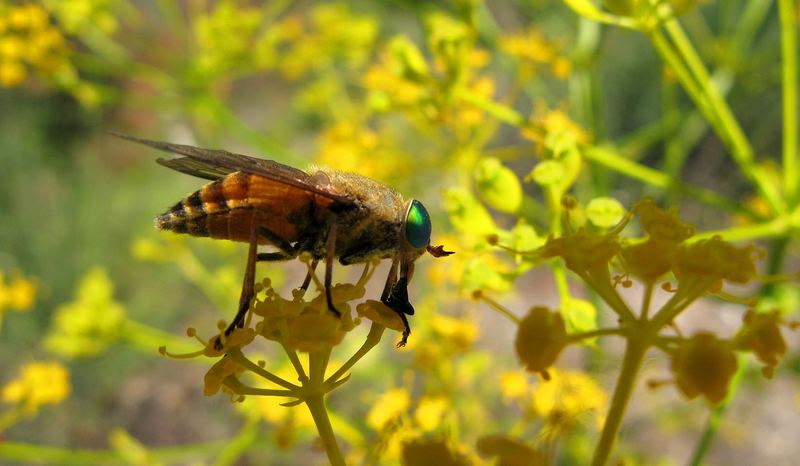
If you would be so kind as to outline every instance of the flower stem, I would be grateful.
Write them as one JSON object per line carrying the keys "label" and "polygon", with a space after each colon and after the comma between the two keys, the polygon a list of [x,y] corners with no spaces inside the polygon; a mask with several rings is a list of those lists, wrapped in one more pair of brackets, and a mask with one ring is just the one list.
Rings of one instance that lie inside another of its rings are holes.
{"label": "flower stem", "polygon": [[324,381],[324,376],[330,351],[323,350],[309,353],[309,379],[303,388],[305,394],[304,399],[314,421],[330,462],[332,466],[346,466],[337,442],[324,401],[325,392]]}
{"label": "flower stem", "polygon": [[800,178],[797,173],[798,169],[798,110],[798,62],[797,13],[792,0],[778,0],[781,30],[782,80],[783,92],[782,96],[783,118],[783,173],[785,182],[784,191],[786,197],[791,205],[798,200],[798,187],[800,183]]}
{"label": "flower stem", "polygon": [[594,466],[605,466],[608,462],[611,453],[636,381],[643,358],[650,344],[649,337],[649,332],[633,331],[629,335],[623,361],[622,369],[618,378],[611,405],[600,439],[596,447],[592,464]]}

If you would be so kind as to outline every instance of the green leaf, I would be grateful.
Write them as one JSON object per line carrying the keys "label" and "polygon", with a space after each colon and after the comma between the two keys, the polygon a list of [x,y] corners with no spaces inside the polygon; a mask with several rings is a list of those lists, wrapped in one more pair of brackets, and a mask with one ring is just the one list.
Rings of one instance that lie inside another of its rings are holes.
{"label": "green leaf", "polygon": [[586,215],[591,222],[596,226],[603,228],[609,228],[619,223],[626,211],[620,202],[613,198],[607,197],[598,197],[590,201],[585,210]]}
{"label": "green leaf", "polygon": [[516,212],[522,202],[523,195],[520,181],[513,171],[501,163],[498,159],[489,157],[479,160],[474,172],[474,178],[477,190],[482,200],[491,207],[500,211],[510,213]]}

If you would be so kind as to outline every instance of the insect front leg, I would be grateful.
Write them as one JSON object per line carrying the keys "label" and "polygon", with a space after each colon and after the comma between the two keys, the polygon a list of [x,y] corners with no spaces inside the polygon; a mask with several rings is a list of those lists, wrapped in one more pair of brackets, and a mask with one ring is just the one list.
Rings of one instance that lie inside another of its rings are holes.
{"label": "insect front leg", "polygon": [[335,256],[336,232],[336,222],[335,219],[331,222],[329,229],[326,244],[326,264],[324,282],[327,303],[328,309],[332,311],[337,317],[341,317],[341,313],[336,309],[333,303],[331,288],[333,264]]}
{"label": "insect front leg", "polygon": [[406,315],[413,315],[415,311],[408,298],[407,284],[413,274],[413,263],[405,262],[400,266],[400,278],[396,279],[397,267],[397,259],[394,259],[381,300],[386,305],[398,314],[404,325],[404,329],[401,340],[396,347],[401,347],[405,346],[410,335],[411,331],[409,323]]}

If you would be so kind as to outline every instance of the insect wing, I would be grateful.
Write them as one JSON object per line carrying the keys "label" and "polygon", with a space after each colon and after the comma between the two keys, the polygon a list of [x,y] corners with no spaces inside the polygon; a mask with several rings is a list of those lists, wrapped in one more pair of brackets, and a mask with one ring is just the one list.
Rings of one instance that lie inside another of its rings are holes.
{"label": "insect wing", "polygon": [[152,147],[163,151],[170,152],[184,156],[176,159],[158,159],[158,163],[162,165],[180,172],[205,179],[216,180],[238,171],[244,173],[259,176],[309,192],[320,195],[345,206],[354,204],[354,200],[350,197],[333,191],[328,184],[312,177],[303,171],[271,160],[261,159],[222,150],[205,149],[187,145],[175,144],[144,139],[117,133],[111,133],[118,137]]}

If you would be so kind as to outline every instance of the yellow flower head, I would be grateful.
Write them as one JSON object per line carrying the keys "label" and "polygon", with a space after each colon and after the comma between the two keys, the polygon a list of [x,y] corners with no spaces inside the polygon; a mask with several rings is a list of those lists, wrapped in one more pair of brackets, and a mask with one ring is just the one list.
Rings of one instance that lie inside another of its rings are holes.
{"label": "yellow flower head", "polygon": [[204,395],[211,396],[219,392],[228,377],[236,377],[245,371],[245,370],[230,357],[223,357],[212,366],[207,372],[204,377]]}
{"label": "yellow flower head", "polygon": [[551,380],[538,384],[535,388],[530,399],[530,408],[535,415],[544,418],[551,435],[558,436],[576,425],[576,420],[582,415],[587,413],[591,414],[598,429],[604,424],[607,399],[607,394],[592,377],[583,372],[553,369],[551,373]]}
{"label": "yellow flower head", "polygon": [[30,414],[35,413],[41,406],[49,404],[57,404],[67,398],[71,390],[68,370],[58,362],[33,362],[22,367],[18,376],[3,387],[2,392],[2,400],[6,403],[17,404]]}
{"label": "yellow flower head", "polygon": [[474,321],[466,319],[460,319],[442,315],[436,315],[431,318],[431,324],[434,335],[439,344],[445,346],[452,352],[463,352],[469,349],[475,341],[479,335],[479,328]]}
{"label": "yellow flower head", "polygon": [[95,267],[83,277],[77,288],[74,300],[58,307],[53,318],[53,325],[45,341],[46,347],[52,352],[71,357],[77,357],[97,354],[103,351],[121,335],[126,312],[124,307],[113,299],[114,285],[103,268]]}
{"label": "yellow flower head", "polygon": [[779,327],[783,322],[778,310],[765,313],[757,312],[751,309],[747,311],[743,318],[744,324],[734,339],[738,346],[752,351],[760,361],[766,365],[762,371],[766,377],[771,378],[779,360],[788,349]]}
{"label": "yellow flower head", "polygon": [[381,325],[399,332],[403,332],[405,328],[400,316],[393,310],[381,302],[376,300],[368,300],[357,305],[356,310],[359,316]]}
{"label": "yellow flower head", "polygon": [[546,308],[537,306],[532,308],[524,319],[520,322],[515,342],[516,352],[520,360],[528,371],[540,373],[546,381],[549,377],[547,370],[555,361],[568,342],[564,320],[560,313],[550,311]]}
{"label": "yellow flower head", "polygon": [[373,404],[366,418],[366,423],[376,431],[380,431],[387,427],[388,425],[407,413],[411,403],[411,396],[409,391],[401,387],[397,387],[389,390],[380,396]]}
{"label": "yellow flower head", "polygon": [[672,356],[671,369],[676,378],[676,383],[680,390],[690,399],[702,394],[710,403],[715,404],[721,402],[727,394],[728,386],[737,369],[738,363],[731,344],[717,338],[714,334],[701,332],[682,342]]}
{"label": "yellow flower head", "polygon": [[543,247],[539,250],[542,258],[562,257],[569,269],[577,273],[582,274],[606,270],[610,261],[620,250],[620,244],[615,232],[609,234],[597,235],[588,233],[585,229],[581,229],[576,232],[557,238],[549,237]]}
{"label": "yellow flower head", "polygon": [[482,456],[489,457],[497,457],[497,466],[547,466],[549,463],[545,455],[532,447],[516,439],[502,435],[489,435],[479,439],[477,443],[477,450]]}
{"label": "yellow flower head", "polygon": [[688,245],[681,245],[678,250],[674,272],[682,285],[690,281],[700,280],[710,282],[709,289],[713,291],[721,289],[723,280],[743,284],[751,280],[756,275],[754,245],[737,247],[725,241],[719,236],[715,236],[709,239],[698,241]]}
{"label": "yellow flower head", "polygon": [[692,236],[695,231],[693,226],[683,223],[678,216],[678,210],[674,208],[667,210],[659,208],[651,199],[643,199],[634,206],[632,210],[636,212],[643,230],[647,233],[650,238],[659,242],[680,243]]}
{"label": "yellow flower head", "polygon": [[7,309],[18,311],[24,311],[28,310],[32,307],[35,300],[37,285],[35,281],[23,278],[19,276],[14,276],[7,284],[1,271],[0,274],[0,315]]}

